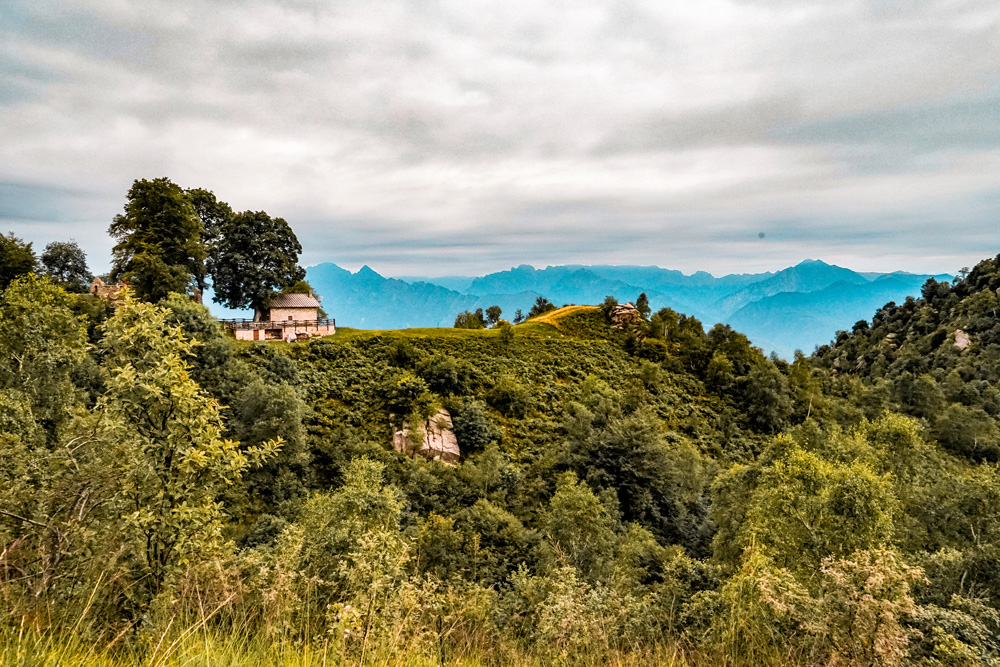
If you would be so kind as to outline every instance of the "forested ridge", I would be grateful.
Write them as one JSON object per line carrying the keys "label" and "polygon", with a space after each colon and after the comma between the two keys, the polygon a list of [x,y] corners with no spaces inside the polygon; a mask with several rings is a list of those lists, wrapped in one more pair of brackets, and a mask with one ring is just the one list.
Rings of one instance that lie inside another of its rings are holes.
{"label": "forested ridge", "polygon": [[[609,319],[616,303],[554,311],[496,329],[348,330],[311,342],[237,343],[199,302],[150,282],[142,299],[127,292],[115,307],[29,265],[5,283],[0,299],[0,600],[0,662],[7,664],[365,664],[990,665],[1000,661],[1000,513],[997,289],[1000,285],[999,260],[986,260],[951,284],[928,281],[921,298],[887,306],[809,357],[767,358],[740,334],[663,308],[619,329]],[[392,433],[432,416],[447,408],[463,456],[456,466],[396,452]],[[283,281],[296,280],[293,259]]]}

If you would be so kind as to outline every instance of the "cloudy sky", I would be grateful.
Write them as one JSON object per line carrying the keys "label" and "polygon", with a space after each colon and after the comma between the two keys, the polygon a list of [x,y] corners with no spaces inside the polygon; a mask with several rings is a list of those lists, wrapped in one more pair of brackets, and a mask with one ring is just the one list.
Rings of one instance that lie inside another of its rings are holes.
{"label": "cloudy sky", "polygon": [[861,270],[952,271],[1000,251],[1000,4],[993,0],[829,0],[570,1],[388,0],[3,0],[0,4],[0,232],[12,231],[37,245],[73,237],[88,251],[93,269],[106,270],[111,243],[105,232],[134,179],[167,176],[183,186],[209,188],[237,209],[264,210],[289,220],[304,245],[303,264],[331,261],[354,270],[366,263],[386,275],[479,274],[520,264],[627,263],[723,273],[781,268],[805,258],[819,258]]}

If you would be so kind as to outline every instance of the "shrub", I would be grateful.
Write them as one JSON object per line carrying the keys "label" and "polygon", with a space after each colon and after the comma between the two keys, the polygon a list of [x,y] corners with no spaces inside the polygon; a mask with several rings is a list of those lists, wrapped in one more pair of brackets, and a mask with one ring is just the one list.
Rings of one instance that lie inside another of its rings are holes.
{"label": "shrub", "polygon": [[494,385],[487,397],[491,405],[504,415],[508,417],[523,418],[531,407],[532,400],[529,392],[524,386],[509,376],[502,376]]}

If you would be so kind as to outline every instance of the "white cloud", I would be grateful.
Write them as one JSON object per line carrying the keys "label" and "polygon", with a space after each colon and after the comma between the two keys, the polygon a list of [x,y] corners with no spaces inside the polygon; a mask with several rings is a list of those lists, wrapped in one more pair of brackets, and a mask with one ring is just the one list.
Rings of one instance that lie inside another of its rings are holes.
{"label": "white cloud", "polygon": [[[264,209],[288,219],[306,243],[306,262],[383,263],[383,270],[411,273],[472,272],[524,262],[655,263],[689,269],[776,268],[807,256],[877,263],[944,270],[996,252],[998,125],[994,101],[1000,88],[1000,9],[988,1],[862,2],[526,2],[429,1],[229,2],[93,0],[15,0],[0,11],[0,181],[88,193],[86,200],[62,197],[50,221],[9,211],[3,220],[24,236],[73,236],[106,253],[104,232],[133,178],[167,176],[186,186],[208,187],[238,208]],[[759,229],[797,229],[796,241],[756,243]]]}

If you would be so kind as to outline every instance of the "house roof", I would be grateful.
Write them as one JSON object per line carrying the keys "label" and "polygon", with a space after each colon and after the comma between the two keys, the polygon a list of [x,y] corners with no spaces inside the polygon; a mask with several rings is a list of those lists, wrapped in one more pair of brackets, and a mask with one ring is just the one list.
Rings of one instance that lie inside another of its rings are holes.
{"label": "house roof", "polygon": [[272,297],[269,304],[269,308],[319,308],[321,303],[313,296],[309,294],[277,294]]}

